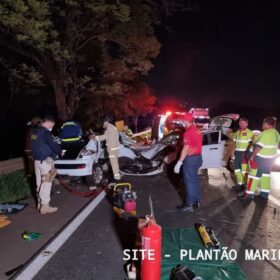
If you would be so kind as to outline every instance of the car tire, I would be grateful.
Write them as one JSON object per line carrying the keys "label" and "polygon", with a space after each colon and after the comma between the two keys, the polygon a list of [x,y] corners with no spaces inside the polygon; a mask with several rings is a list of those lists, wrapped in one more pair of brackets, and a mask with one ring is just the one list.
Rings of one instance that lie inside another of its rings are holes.
{"label": "car tire", "polygon": [[95,185],[93,186],[97,186],[97,187],[101,185],[104,179],[104,171],[102,167],[102,165],[98,164],[93,164],[92,169],[92,174],[85,177],[86,181],[86,183],[90,186]]}

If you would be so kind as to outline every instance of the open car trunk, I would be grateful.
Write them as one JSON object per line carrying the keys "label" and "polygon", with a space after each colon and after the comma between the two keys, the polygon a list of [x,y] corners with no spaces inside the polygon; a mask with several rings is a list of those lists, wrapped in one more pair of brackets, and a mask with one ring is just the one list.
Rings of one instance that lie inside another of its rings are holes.
{"label": "open car trunk", "polygon": [[61,145],[61,149],[64,150],[66,151],[60,159],[69,160],[76,159],[78,156],[80,152],[86,145],[86,141],[80,140],[81,141],[70,142],[62,143]]}
{"label": "open car trunk", "polygon": [[212,129],[217,130],[215,129],[222,130],[223,132],[227,132],[229,128],[235,130],[235,126],[236,122],[239,118],[240,117],[239,114],[225,114],[223,115],[222,115],[212,118],[209,125],[209,129]]}

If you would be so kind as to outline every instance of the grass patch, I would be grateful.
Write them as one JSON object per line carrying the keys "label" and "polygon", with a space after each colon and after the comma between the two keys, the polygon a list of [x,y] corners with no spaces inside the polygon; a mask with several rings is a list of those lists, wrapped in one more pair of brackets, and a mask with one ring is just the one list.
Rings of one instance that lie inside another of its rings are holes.
{"label": "grass patch", "polygon": [[0,175],[0,203],[16,202],[17,201],[31,196],[31,191],[27,179],[23,170],[19,170],[21,171],[17,171],[7,174]]}

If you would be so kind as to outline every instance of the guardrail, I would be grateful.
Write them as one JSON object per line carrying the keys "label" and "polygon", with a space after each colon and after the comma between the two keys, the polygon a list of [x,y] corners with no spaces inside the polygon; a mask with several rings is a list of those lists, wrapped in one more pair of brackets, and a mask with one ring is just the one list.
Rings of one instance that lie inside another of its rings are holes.
{"label": "guardrail", "polygon": [[3,161],[0,161],[0,174],[7,174],[16,171],[24,169],[24,162],[23,158],[16,158],[7,160]]}

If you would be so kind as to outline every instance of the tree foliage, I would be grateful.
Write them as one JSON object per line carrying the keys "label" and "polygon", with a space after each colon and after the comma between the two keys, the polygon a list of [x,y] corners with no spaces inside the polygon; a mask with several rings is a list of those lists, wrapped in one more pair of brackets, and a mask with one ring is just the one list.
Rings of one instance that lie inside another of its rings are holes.
{"label": "tree foliage", "polygon": [[11,59],[5,64],[9,66],[11,75],[16,78],[22,79],[34,85],[51,85],[53,89],[53,94],[59,117],[63,120],[72,117],[80,105],[89,110],[85,104],[93,104],[107,98],[121,98],[129,92],[131,82],[137,80],[140,75],[147,74],[152,67],[151,59],[155,58],[159,53],[160,45],[154,34],[154,25],[158,22],[157,9],[152,0],[136,0],[130,1],[110,0],[0,0],[0,44],[11,53],[18,54],[20,61]]}
{"label": "tree foliage", "polygon": [[[152,91],[146,83],[137,81],[132,83],[128,85],[123,89],[121,94],[109,95],[105,95],[101,93],[95,96],[95,99],[81,107],[81,108],[85,113],[82,118],[84,123],[87,123],[90,127],[92,124],[98,127],[103,124],[103,118],[105,113],[109,113],[114,115],[118,119],[127,119],[127,117],[134,117],[136,123],[139,116],[145,116],[153,111],[156,99]],[[92,109],[85,109],[89,107]]]}

